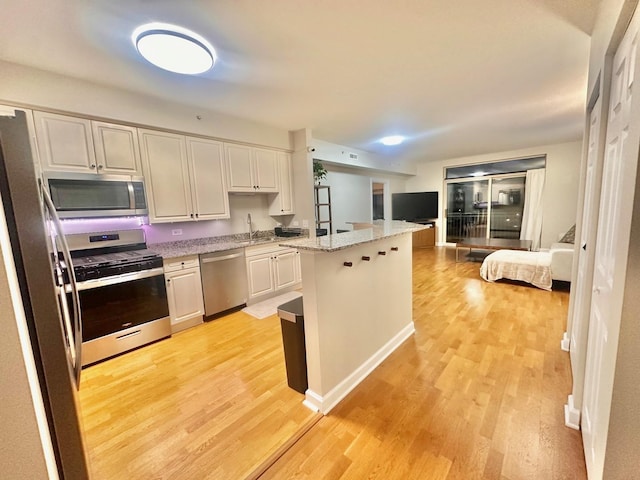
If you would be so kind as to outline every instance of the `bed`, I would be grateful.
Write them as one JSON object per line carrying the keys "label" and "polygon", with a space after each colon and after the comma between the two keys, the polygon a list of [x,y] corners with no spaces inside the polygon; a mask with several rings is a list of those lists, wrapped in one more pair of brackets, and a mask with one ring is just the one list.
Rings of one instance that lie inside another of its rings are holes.
{"label": "bed", "polygon": [[482,278],[490,282],[502,279],[514,280],[529,283],[539,288],[550,291],[552,288],[552,277],[551,268],[552,252],[538,252],[507,250],[496,251],[488,255],[484,260],[481,266],[480,271]]}

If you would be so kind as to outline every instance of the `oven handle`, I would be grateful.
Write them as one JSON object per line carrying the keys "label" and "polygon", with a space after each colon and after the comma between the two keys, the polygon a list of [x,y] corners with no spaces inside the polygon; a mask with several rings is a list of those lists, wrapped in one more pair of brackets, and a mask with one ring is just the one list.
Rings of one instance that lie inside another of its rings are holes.
{"label": "oven handle", "polygon": [[77,282],[77,287],[78,291],[83,291],[122,283],[152,277],[163,275],[164,271],[162,267],[135,272],[92,280]]}

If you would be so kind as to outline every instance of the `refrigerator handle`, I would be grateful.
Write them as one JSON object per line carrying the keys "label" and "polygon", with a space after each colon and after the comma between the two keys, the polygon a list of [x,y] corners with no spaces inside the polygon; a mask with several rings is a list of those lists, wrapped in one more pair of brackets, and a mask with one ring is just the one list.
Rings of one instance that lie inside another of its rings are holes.
{"label": "refrigerator handle", "polygon": [[[66,265],[69,278],[72,298],[73,324],[73,344],[75,348],[75,361],[73,366],[76,380],[76,388],[79,388],[82,362],[81,360],[82,328],[80,305],[78,289],[70,253],[67,242],[62,233],[62,226],[50,196],[44,184],[40,181],[40,187],[45,206],[49,214],[55,225],[57,232],[56,238],[60,240],[60,245],[62,249],[62,255]],[[62,295],[64,295],[64,286],[62,286]]]}

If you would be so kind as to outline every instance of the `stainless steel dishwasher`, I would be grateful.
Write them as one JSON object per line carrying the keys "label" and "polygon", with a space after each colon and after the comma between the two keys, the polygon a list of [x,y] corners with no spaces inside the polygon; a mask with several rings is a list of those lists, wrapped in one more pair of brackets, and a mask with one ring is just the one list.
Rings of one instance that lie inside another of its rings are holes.
{"label": "stainless steel dishwasher", "polygon": [[205,316],[211,316],[239,306],[245,305],[247,300],[247,280],[244,248],[230,250],[200,255],[200,262],[205,310]]}

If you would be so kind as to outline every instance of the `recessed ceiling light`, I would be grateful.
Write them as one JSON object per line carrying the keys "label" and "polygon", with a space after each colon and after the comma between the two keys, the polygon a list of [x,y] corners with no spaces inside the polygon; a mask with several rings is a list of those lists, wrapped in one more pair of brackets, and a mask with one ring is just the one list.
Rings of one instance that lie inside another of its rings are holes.
{"label": "recessed ceiling light", "polygon": [[405,137],[398,135],[393,135],[395,136],[391,136],[383,137],[380,141],[383,145],[390,146],[401,144],[405,139]]}
{"label": "recessed ceiling light", "polygon": [[159,23],[150,23],[138,27],[132,34],[133,43],[140,54],[149,62],[162,69],[181,74],[197,74],[205,72],[212,68],[216,60],[215,50],[203,37],[187,29],[174,25]]}

